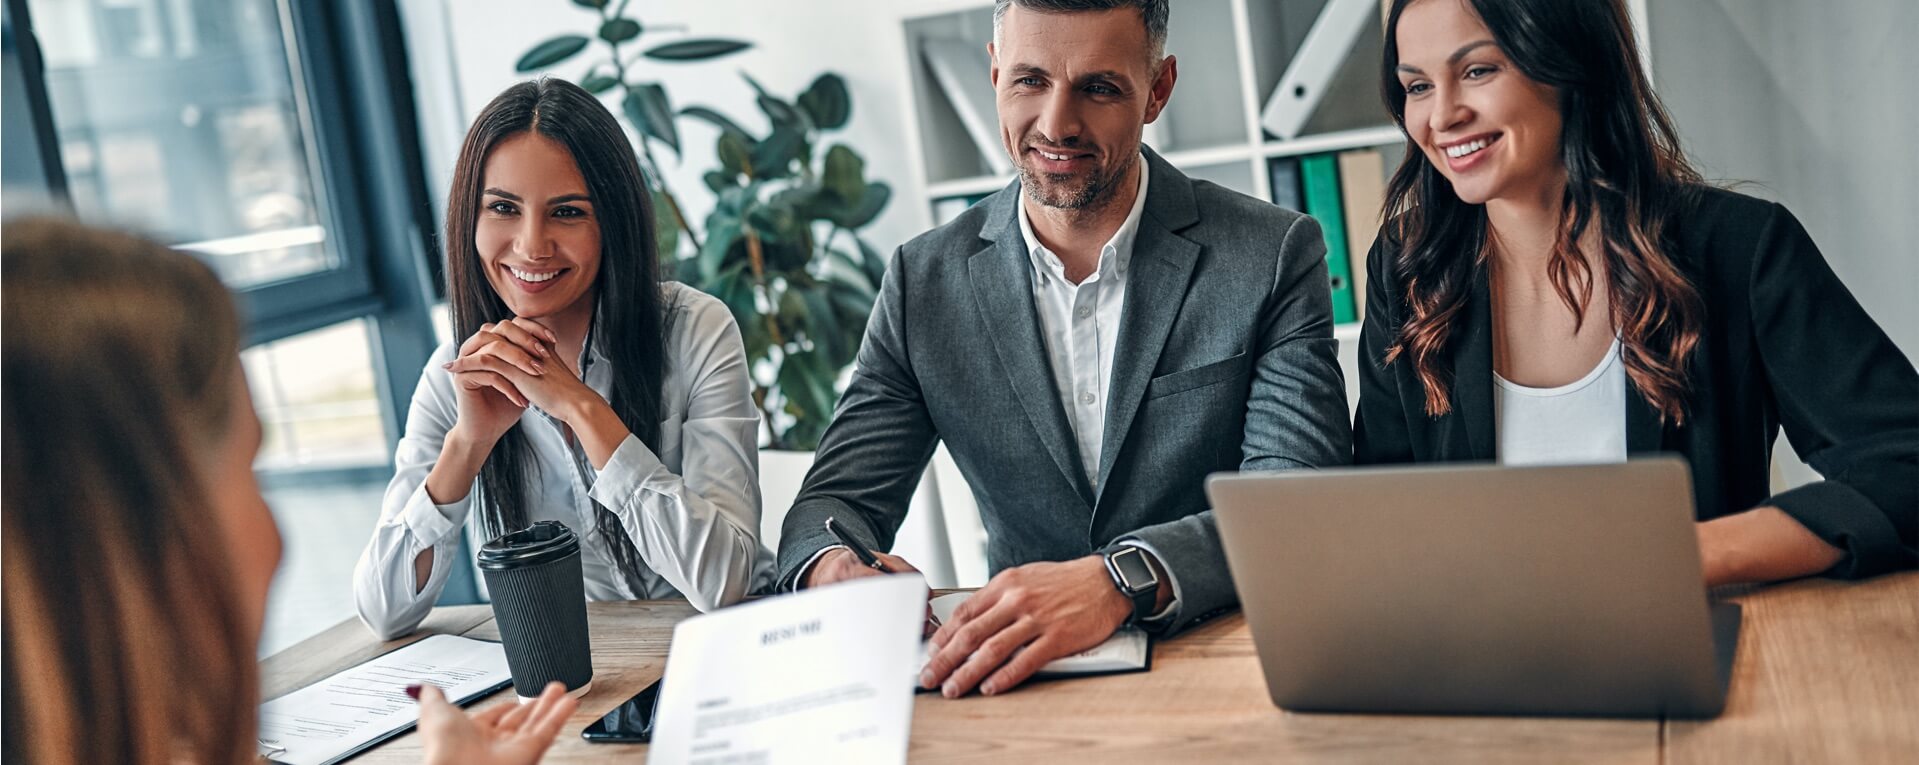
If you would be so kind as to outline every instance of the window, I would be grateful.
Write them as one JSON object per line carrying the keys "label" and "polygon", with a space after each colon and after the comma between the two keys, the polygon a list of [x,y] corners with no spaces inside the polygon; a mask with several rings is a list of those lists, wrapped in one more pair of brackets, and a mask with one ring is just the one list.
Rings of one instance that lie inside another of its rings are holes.
{"label": "window", "polygon": [[386,460],[388,446],[380,410],[368,321],[359,318],[294,337],[253,346],[241,355],[265,436],[256,463],[257,469],[277,471],[379,464]]}
{"label": "window", "polygon": [[[233,290],[248,323],[242,359],[267,436],[255,465],[287,546],[270,598],[264,652],[286,646],[351,615],[350,572],[375,520],[415,382],[435,342],[430,308],[436,270],[427,233],[433,230],[400,21],[394,0],[4,0],[5,190],[8,209],[64,208],[84,221],[131,228],[206,259]],[[472,601],[469,584],[449,586],[447,602]]]}
{"label": "window", "polygon": [[58,144],[75,212],[84,219],[136,227],[168,244],[203,254],[231,285],[248,287],[339,268],[343,262],[328,238],[323,192],[314,173],[316,149],[304,124],[304,91],[294,83],[284,23],[274,4],[262,2],[159,2],[155,0],[30,0],[44,52],[46,85]]}

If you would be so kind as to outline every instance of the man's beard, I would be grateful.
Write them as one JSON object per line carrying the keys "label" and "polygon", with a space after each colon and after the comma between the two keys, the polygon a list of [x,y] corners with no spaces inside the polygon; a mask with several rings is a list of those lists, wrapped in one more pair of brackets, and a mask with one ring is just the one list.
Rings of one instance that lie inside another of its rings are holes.
{"label": "man's beard", "polygon": [[1115,187],[1128,169],[1127,163],[1122,162],[1110,167],[1097,166],[1085,175],[1047,173],[1034,169],[1023,150],[1017,164],[1023,191],[1028,199],[1046,207],[1087,212],[1098,210],[1111,201]]}

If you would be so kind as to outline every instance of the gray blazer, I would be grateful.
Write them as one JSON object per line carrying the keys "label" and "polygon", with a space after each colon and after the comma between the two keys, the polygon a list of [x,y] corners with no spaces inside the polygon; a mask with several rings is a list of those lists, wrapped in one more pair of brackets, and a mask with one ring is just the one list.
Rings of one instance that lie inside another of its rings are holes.
{"label": "gray blazer", "polygon": [[1097,492],[1090,487],[1053,380],[1032,296],[1033,269],[1016,219],[1017,181],[945,224],[899,247],[887,271],[849,384],[784,527],[777,561],[786,585],[818,550],[835,543],[822,524],[830,516],[873,549],[889,550],[917,481],[941,438],[975,494],[989,540],[987,554],[993,572],[1031,562],[1069,560],[1136,538],[1155,549],[1175,584],[1179,608],[1162,626],[1181,630],[1238,602],[1202,483],[1211,472],[1329,466],[1349,463],[1351,431],[1334,337],[1323,237],[1314,220],[1204,181],[1193,181],[1147,149],[1150,185],[1137,235],[1110,382]]}

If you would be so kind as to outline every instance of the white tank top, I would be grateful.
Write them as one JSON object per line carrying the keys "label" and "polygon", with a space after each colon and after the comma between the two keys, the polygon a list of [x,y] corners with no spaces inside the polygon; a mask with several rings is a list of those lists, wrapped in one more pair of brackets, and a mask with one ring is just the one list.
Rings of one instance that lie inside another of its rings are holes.
{"label": "white tank top", "polygon": [[1627,457],[1625,426],[1626,376],[1620,357],[1620,342],[1616,337],[1604,357],[1593,370],[1575,382],[1552,388],[1534,388],[1511,383],[1495,373],[1494,409],[1497,462],[1506,465],[1591,464],[1624,462]]}

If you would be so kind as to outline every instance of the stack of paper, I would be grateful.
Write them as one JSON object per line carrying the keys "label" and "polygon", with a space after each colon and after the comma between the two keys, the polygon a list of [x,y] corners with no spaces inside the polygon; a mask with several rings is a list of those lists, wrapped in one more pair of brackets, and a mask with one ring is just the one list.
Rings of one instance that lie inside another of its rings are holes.
{"label": "stack of paper", "polygon": [[274,762],[289,765],[325,765],[338,762],[380,742],[411,729],[418,721],[418,705],[404,691],[409,684],[434,684],[451,700],[462,705],[512,683],[504,651],[499,643],[449,635],[433,635],[261,705],[259,735],[262,752]]}

